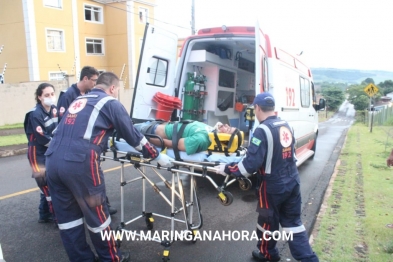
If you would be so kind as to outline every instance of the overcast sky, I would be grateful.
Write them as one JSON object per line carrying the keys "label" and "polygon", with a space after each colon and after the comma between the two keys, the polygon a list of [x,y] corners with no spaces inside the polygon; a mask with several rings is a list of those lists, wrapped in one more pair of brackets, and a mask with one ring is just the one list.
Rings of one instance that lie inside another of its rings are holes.
{"label": "overcast sky", "polygon": [[[324,67],[348,69],[379,70],[393,71],[393,9],[391,0],[225,0],[195,0],[195,13],[196,29],[226,25],[239,25],[254,26],[257,20],[265,33],[269,35],[272,42],[293,54],[303,51],[301,58],[309,67]],[[157,19],[167,22],[170,26],[155,20],[155,24],[177,33],[180,38],[191,34],[190,24],[191,18],[191,0],[157,0],[156,15]]]}

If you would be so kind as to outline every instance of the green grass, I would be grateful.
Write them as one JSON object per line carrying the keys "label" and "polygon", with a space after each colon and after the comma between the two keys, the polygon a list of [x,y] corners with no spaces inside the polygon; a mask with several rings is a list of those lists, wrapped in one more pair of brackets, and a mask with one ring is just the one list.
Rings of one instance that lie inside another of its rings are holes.
{"label": "green grass", "polygon": [[13,145],[26,144],[27,146],[27,142],[28,142],[25,134],[19,134],[17,135],[1,136],[0,142],[0,146],[6,146]]}
{"label": "green grass", "polygon": [[17,124],[13,124],[0,126],[0,129],[10,129],[19,128],[23,128],[23,123],[19,123]]}
{"label": "green grass", "polygon": [[321,261],[392,261],[393,243],[391,239],[393,229],[386,228],[386,224],[393,223],[393,170],[386,167],[386,159],[392,149],[385,150],[386,134],[382,127],[374,127],[372,134],[367,127],[361,124],[355,124],[349,131],[344,148],[341,153],[340,159],[341,163],[332,188],[332,192],[327,201],[327,208],[322,216],[319,226],[314,229],[319,233],[315,236],[314,249]]}

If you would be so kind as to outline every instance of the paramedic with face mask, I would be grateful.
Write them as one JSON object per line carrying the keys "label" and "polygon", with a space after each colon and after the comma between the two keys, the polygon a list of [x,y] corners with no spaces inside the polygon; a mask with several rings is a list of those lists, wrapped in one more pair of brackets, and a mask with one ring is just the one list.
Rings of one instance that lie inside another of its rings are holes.
{"label": "paramedic with face mask", "polygon": [[[144,158],[156,158],[161,165],[165,165],[165,155],[159,154],[156,148],[150,144],[144,136],[135,129],[125,108],[117,99],[120,86],[119,78],[114,73],[104,72],[97,80],[97,84],[89,94],[76,98],[69,107],[55,132],[52,142],[46,153],[47,158],[46,165],[48,173],[48,184],[52,194],[52,199],[57,217],[62,241],[70,261],[129,261],[129,252],[121,254],[110,231],[111,218],[106,201],[105,180],[104,175],[100,167],[100,155],[107,147],[108,139],[113,133],[115,129],[126,142],[142,153]],[[86,225],[91,239],[99,258],[95,257],[86,240],[84,222]],[[105,231],[112,236],[110,240],[102,240],[100,231]]]}
{"label": "paramedic with face mask", "polygon": [[292,256],[297,260],[304,262],[311,262],[320,261],[311,248],[306,230],[301,220],[301,205],[300,182],[294,154],[295,150],[294,146],[295,142],[294,136],[287,122],[282,120],[274,114],[275,100],[270,93],[265,92],[256,96],[253,103],[255,107],[255,115],[260,124],[255,130],[245,157],[238,163],[216,166],[217,173],[225,175],[232,174],[237,177],[249,176],[256,173],[258,182],[258,205],[256,210],[259,214],[256,228],[258,237],[257,250],[252,252],[252,256],[259,261],[280,261],[279,251],[276,247],[276,242],[270,234],[278,231],[280,224],[284,232],[293,232],[293,239],[288,241],[289,246]]}
{"label": "paramedic with face mask", "polygon": [[45,162],[45,153],[51,141],[53,130],[57,127],[58,121],[58,113],[55,105],[56,103],[56,98],[53,85],[46,83],[42,83],[37,87],[35,94],[36,106],[26,114],[24,122],[24,127],[28,142],[28,152],[27,154],[30,165],[32,169],[32,177],[36,179],[37,184],[41,191],[41,195],[39,209],[39,216],[38,223],[44,223],[51,222],[55,220],[54,218],[50,194],[48,188],[46,181]]}

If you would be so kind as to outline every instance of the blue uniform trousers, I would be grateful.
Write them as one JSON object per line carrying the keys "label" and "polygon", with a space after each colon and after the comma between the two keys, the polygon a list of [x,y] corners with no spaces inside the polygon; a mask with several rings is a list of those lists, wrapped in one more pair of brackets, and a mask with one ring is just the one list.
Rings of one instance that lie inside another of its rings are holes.
{"label": "blue uniform trousers", "polygon": [[113,237],[108,240],[102,240],[101,231],[111,231],[110,224],[111,220],[106,201],[106,197],[104,176],[99,164],[99,155],[93,150],[88,150],[90,153],[83,154],[84,151],[72,150],[64,150],[60,149],[47,156],[46,164],[48,175],[48,184],[52,194],[52,199],[54,208],[57,215],[61,238],[67,253],[69,257],[70,261],[94,261],[94,254],[86,241],[84,221],[89,231],[90,237],[101,262],[112,261],[120,261],[121,253],[117,248]]}
{"label": "blue uniform trousers", "polygon": [[257,230],[258,241],[257,246],[260,252],[264,254],[266,258],[277,257],[279,253],[276,247],[276,242],[271,235],[270,239],[267,231],[273,232],[279,230],[279,226],[282,225],[282,230],[288,232],[293,231],[293,240],[289,240],[288,242],[291,253],[294,258],[303,262],[314,262],[319,261],[318,258],[312,250],[309,244],[307,233],[301,221],[301,202],[300,185],[297,179],[294,178],[283,186],[286,188],[284,193],[277,194],[267,193],[265,188],[269,186],[269,181],[263,181],[260,186],[257,212],[259,212]]}

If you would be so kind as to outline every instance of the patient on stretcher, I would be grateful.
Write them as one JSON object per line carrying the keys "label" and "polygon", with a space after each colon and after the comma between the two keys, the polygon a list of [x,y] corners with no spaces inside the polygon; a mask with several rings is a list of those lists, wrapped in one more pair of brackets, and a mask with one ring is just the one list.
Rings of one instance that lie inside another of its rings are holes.
{"label": "patient on stretcher", "polygon": [[[236,128],[219,122],[213,127],[201,122],[196,121],[186,122],[172,122],[150,121],[145,123],[135,124],[134,127],[144,134],[154,134],[162,138],[166,147],[181,151],[184,151],[189,155],[205,151],[214,152],[221,152],[226,153],[236,151],[242,144],[244,138],[244,134]],[[150,142],[160,147],[160,141],[157,139],[151,139]]]}

